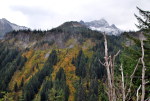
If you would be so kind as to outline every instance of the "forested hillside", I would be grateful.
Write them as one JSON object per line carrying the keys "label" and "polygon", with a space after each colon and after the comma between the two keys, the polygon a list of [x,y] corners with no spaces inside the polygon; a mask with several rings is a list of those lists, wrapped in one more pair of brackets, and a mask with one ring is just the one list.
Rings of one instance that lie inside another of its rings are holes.
{"label": "forested hillside", "polygon": [[140,31],[136,32],[125,32],[118,36],[110,36],[100,32],[90,30],[83,25],[75,21],[67,22],[63,24],[56,28],[49,30],[45,31],[37,30],[28,30],[14,31],[9,33],[5,35],[4,39],[0,40],[0,101],[140,101],[137,99],[141,99],[141,101],[149,101],[150,97],[150,55],[150,11],[144,11],[138,8],[143,18],[136,15],[137,20],[138,18]]}

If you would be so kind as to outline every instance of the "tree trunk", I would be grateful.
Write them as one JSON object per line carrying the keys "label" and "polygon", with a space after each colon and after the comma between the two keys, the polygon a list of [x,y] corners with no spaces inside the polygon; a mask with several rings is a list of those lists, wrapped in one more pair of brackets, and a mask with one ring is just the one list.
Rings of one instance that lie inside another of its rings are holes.
{"label": "tree trunk", "polygon": [[142,90],[141,101],[144,101],[145,95],[145,69],[146,71],[145,67],[144,56],[144,46],[143,48],[144,43],[143,45],[143,40],[141,40],[142,56],[141,58],[142,66]]}
{"label": "tree trunk", "polygon": [[111,56],[108,56],[108,52],[107,41],[105,33],[104,34],[104,39],[105,53],[105,58],[104,56],[105,61],[105,65],[104,65],[106,69],[107,73],[107,77],[108,89],[109,89],[108,92],[109,101],[116,101],[115,84],[114,86],[114,64],[115,58],[119,53],[121,51],[117,51],[119,52],[114,56],[113,60]]}
{"label": "tree trunk", "polygon": [[122,101],[125,101],[126,97],[125,94],[125,90],[124,79],[124,75],[122,65],[122,63],[120,67],[122,78]]}
{"label": "tree trunk", "polygon": [[113,101],[113,92],[112,94],[113,90],[111,77],[110,66],[109,61],[108,52],[107,41],[105,33],[104,36],[104,41],[105,51],[105,55],[104,60],[105,58],[105,63],[106,67],[105,65],[107,73],[107,77],[108,81],[107,79],[108,85],[108,90],[109,88],[108,94],[109,92],[108,97],[109,95],[109,101]]}

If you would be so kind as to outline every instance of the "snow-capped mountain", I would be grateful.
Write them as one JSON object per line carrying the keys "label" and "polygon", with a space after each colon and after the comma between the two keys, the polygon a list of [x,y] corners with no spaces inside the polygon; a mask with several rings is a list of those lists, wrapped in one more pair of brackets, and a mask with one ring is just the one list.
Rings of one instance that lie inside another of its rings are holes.
{"label": "snow-capped mountain", "polygon": [[17,25],[8,21],[7,19],[3,18],[1,19],[0,20],[0,37],[4,36],[6,33],[11,31],[16,30],[16,31],[19,30],[24,30],[29,28],[26,27]]}
{"label": "snow-capped mountain", "polygon": [[115,24],[109,25],[109,24],[105,19],[101,19],[99,20],[95,20],[90,22],[86,22],[80,21],[80,23],[85,25],[89,28],[93,30],[97,30],[98,31],[107,33],[109,35],[118,35],[122,33],[122,31],[114,25]]}

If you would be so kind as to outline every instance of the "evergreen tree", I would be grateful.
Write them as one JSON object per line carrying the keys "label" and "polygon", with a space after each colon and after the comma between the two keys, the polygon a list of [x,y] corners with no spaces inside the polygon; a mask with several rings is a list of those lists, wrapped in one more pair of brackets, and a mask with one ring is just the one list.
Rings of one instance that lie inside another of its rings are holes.
{"label": "evergreen tree", "polygon": [[23,87],[24,83],[24,78],[22,78],[21,82],[20,87]]}
{"label": "evergreen tree", "polygon": [[82,77],[83,79],[86,75],[86,66],[88,58],[86,58],[82,50],[80,50],[76,59],[73,58],[72,62],[75,66],[76,68],[76,72],[75,70],[76,75]]}
{"label": "evergreen tree", "polygon": [[54,83],[54,88],[56,91],[56,96],[55,97],[60,101],[68,101],[69,97],[69,88],[67,84],[66,83],[66,75],[63,68],[60,68],[56,75],[56,77]]}
{"label": "evergreen tree", "polygon": [[139,23],[140,24],[136,25],[139,29],[145,32],[150,32],[150,11],[145,11],[137,7],[137,10],[138,8],[140,15],[143,17],[137,16],[135,13],[135,16],[137,19]]}
{"label": "evergreen tree", "polygon": [[14,86],[14,91],[17,92],[18,88],[17,81]]}
{"label": "evergreen tree", "polygon": [[66,76],[63,68],[60,68],[56,75],[56,81],[58,79],[60,81],[66,81]]}
{"label": "evergreen tree", "polygon": [[88,90],[87,88],[88,91],[89,92],[85,94],[88,95],[87,98],[88,101],[98,101],[98,79],[94,78],[96,79],[90,79],[90,84],[89,82],[90,85]]}
{"label": "evergreen tree", "polygon": [[[147,33],[150,33],[150,12],[148,11],[141,10],[141,9],[137,7],[137,8],[139,11],[139,12],[142,17],[140,17],[136,15],[135,16],[140,24],[136,25],[140,30],[140,34],[138,34],[139,38],[139,39],[135,37],[128,35],[127,37],[135,44],[131,44],[129,47],[125,46],[124,51],[122,54],[122,56],[121,60],[123,64],[125,75],[127,75],[129,77],[132,73],[138,61],[138,59],[142,57],[141,42],[141,40],[144,40],[144,51],[145,55],[144,56],[144,60],[146,68],[145,75],[145,80],[148,81],[149,81],[148,79],[150,76],[149,71],[150,73],[150,60],[149,62],[150,56],[150,39],[149,41],[150,35]],[[132,96],[131,98],[132,100],[134,96],[133,93],[134,93],[133,91],[137,89],[142,82],[141,80],[142,68],[142,63],[140,62],[137,69],[133,79],[133,83],[131,88],[132,88],[130,97],[131,96]],[[148,97],[150,93],[148,89],[150,89],[150,88],[146,83],[146,94],[145,98],[147,98]],[[126,77],[126,82],[130,82],[128,80]]]}
{"label": "evergreen tree", "polygon": [[[137,7],[137,10],[138,8],[140,15],[143,17],[140,17],[136,15],[135,16],[137,19],[139,23],[137,26],[142,32],[145,36],[146,37],[146,41],[144,43],[144,60],[146,68],[145,73],[145,77],[147,78],[143,78],[147,81],[149,81],[150,73],[149,75],[150,71],[150,60],[149,62],[150,56],[150,11],[146,11],[142,10],[141,9]],[[150,86],[148,86],[150,83],[148,84],[146,84],[145,87],[146,87],[145,94],[145,98],[148,98],[150,95],[150,89],[149,91],[150,87]],[[143,37],[142,41],[144,39]]]}
{"label": "evergreen tree", "polygon": [[105,70],[104,66],[103,66],[99,63],[99,59],[103,60],[100,58],[102,58],[100,50],[99,49],[95,52],[97,53],[94,53],[92,58],[91,61],[89,72],[90,78],[93,79],[97,78],[98,79],[102,79],[103,78],[105,74]]}
{"label": "evergreen tree", "polygon": [[98,101],[108,101],[108,97],[105,91],[105,88],[102,82],[101,81],[97,84],[99,84],[98,89]]}
{"label": "evergreen tree", "polygon": [[77,99],[74,101],[87,101],[87,99],[85,98],[87,98],[86,94],[85,89],[82,84],[83,83],[79,84],[79,86],[77,90],[75,99]]}
{"label": "evergreen tree", "polygon": [[49,91],[52,87],[53,86],[52,81],[53,80],[46,80],[48,81],[44,82],[43,87],[40,93],[41,99],[41,101],[48,101],[48,95]]}

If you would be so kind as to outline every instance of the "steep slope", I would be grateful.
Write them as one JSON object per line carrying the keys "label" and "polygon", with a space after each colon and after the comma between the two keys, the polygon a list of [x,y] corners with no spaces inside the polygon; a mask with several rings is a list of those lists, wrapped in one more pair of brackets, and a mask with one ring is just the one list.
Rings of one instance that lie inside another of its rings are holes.
{"label": "steep slope", "polygon": [[80,21],[81,24],[85,25],[89,28],[93,30],[96,30],[101,32],[105,32],[109,35],[119,35],[123,32],[118,28],[114,25],[115,24],[109,25],[109,24],[105,19],[101,19],[99,20],[95,20],[90,22],[86,22]]}
{"label": "steep slope", "polygon": [[[103,47],[103,37],[102,33],[95,31],[91,30],[85,26],[77,22],[67,22],[54,29],[47,31],[34,30],[34,31],[29,30],[15,31],[9,33],[5,35],[3,40],[0,42],[2,47],[0,49],[0,72],[5,72],[0,75],[1,79],[3,79],[2,77],[6,77],[9,79],[5,79],[0,84],[0,100],[3,100],[5,98],[9,101],[21,101],[19,100],[28,101],[48,101],[44,99],[48,99],[52,101],[55,99],[62,101],[77,101],[77,98],[82,100],[82,95],[85,99],[86,97],[85,101],[89,101],[88,98],[94,96],[91,94],[96,94],[96,97],[98,97],[98,93],[93,93],[93,85],[98,90],[94,80],[102,80],[105,74],[105,69],[99,63],[98,58],[102,58],[104,54]],[[119,36],[107,36],[108,40],[110,53],[113,54],[120,46],[121,41]],[[99,93],[104,92],[101,89]],[[12,57],[11,61],[8,59]],[[5,65],[7,66],[1,66],[1,64]],[[15,48],[15,51],[11,50]],[[81,92],[87,90],[83,93]],[[115,47],[115,49],[112,48]],[[102,95],[105,96],[105,94]]]}
{"label": "steep slope", "polygon": [[17,25],[8,21],[7,19],[3,18],[1,19],[0,20],[0,37],[4,36],[6,33],[11,31],[16,30],[16,31],[19,30],[24,30],[29,28],[26,27]]}

